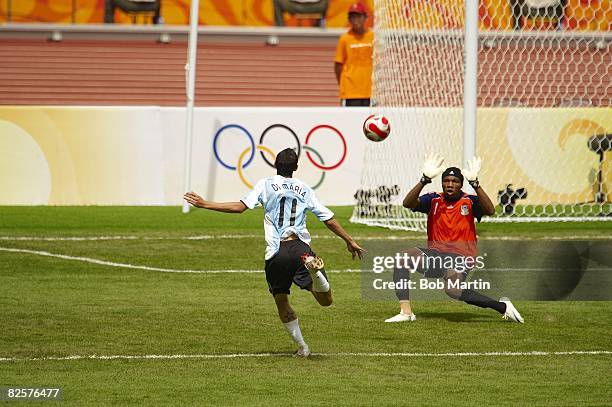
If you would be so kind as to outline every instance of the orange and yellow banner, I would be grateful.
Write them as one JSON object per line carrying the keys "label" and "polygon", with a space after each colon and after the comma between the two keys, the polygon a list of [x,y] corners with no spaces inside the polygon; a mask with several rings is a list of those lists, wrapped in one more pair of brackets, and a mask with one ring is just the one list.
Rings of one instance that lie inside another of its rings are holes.
{"label": "orange and yellow banner", "polygon": [[[79,24],[88,23],[102,23],[104,15],[104,0],[8,0],[2,0],[0,4],[0,22],[6,22],[9,18],[13,22],[22,22],[69,23],[74,22]],[[224,26],[273,26],[273,0],[200,0],[199,22],[203,25]],[[166,24],[188,25],[191,0],[162,0],[162,15]],[[347,27],[347,10],[354,0],[331,0],[327,15],[327,27]],[[116,23],[130,23],[131,21],[124,13],[117,11],[115,17]],[[373,0],[363,1],[369,10],[372,10]],[[296,25],[296,21],[287,15],[287,25]]]}
{"label": "orange and yellow banner", "polygon": [[[78,23],[103,23],[104,0],[2,0],[0,4],[0,23],[9,20],[13,22]],[[216,26],[273,26],[273,0],[200,0],[200,24]],[[392,2],[398,13],[410,18],[411,24],[419,27],[430,28],[455,28],[463,26],[463,1],[451,0],[384,0]],[[568,0],[562,19],[562,25],[566,30],[609,31],[612,27],[612,0]],[[509,0],[481,0],[479,9],[481,29],[504,30],[512,29],[512,13]],[[184,25],[189,24],[190,0],[162,0],[162,15],[166,24]],[[327,28],[342,28],[347,26],[347,9],[355,0],[330,0],[327,16]],[[522,17],[525,29],[540,28],[554,28],[549,24],[544,24],[536,18]],[[131,21],[124,13],[116,11],[116,23],[130,23]],[[362,0],[368,9],[372,11],[374,0]],[[287,16],[287,25],[297,25],[295,18]]]}

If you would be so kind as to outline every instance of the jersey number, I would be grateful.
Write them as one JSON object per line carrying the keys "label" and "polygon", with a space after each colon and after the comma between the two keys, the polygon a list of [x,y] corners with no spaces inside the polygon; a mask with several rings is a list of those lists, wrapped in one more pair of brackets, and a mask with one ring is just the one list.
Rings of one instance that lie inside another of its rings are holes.
{"label": "jersey number", "polygon": [[[280,201],[280,209],[279,213],[278,226],[281,227],[283,226],[284,220],[285,207],[286,197],[282,197]],[[291,200],[291,211],[289,225],[292,226],[295,224],[296,211],[297,203],[297,198],[296,200],[295,198]]]}

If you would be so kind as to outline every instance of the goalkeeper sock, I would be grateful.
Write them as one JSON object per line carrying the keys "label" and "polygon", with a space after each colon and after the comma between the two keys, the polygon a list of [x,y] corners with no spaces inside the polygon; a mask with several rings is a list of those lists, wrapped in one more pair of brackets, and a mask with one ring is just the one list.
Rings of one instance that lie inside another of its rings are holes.
{"label": "goalkeeper sock", "polygon": [[410,299],[409,292],[408,283],[410,280],[410,274],[409,270],[402,268],[394,268],[393,279],[396,287],[403,287],[401,288],[396,288],[395,291],[396,296],[400,302],[404,301],[408,301]]}
{"label": "goalkeeper sock", "polygon": [[459,297],[459,300],[467,303],[473,305],[483,308],[490,308],[495,310],[502,314],[504,314],[506,310],[506,304],[495,300],[470,289],[464,289]]}
{"label": "goalkeeper sock", "polygon": [[311,273],[313,287],[313,291],[318,292],[324,293],[329,291],[330,289],[330,285],[326,277],[322,272],[321,270],[320,270],[315,273]]}
{"label": "goalkeeper sock", "polygon": [[299,326],[298,319],[294,320],[286,323],[284,323],[284,325],[287,331],[290,335],[294,342],[300,346],[302,346],[306,345],[304,340]]}

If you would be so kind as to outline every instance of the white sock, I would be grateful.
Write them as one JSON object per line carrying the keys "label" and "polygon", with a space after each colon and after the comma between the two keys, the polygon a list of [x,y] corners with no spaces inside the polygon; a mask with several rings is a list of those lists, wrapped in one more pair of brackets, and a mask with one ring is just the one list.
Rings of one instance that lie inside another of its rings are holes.
{"label": "white sock", "polygon": [[286,329],[292,338],[294,342],[300,346],[304,346],[306,345],[304,340],[302,336],[298,321],[298,319],[293,320],[287,323],[284,323]]}
{"label": "white sock", "polygon": [[324,293],[329,291],[330,289],[330,285],[326,278],[321,271],[317,271],[316,273],[311,273],[312,278],[313,282],[313,291],[318,292]]}

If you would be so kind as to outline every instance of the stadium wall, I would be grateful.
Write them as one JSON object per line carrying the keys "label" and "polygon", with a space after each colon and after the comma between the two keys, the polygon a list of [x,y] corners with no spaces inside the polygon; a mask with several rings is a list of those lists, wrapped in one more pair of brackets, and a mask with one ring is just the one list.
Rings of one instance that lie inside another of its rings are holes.
{"label": "stadium wall", "polygon": [[[183,108],[139,107],[0,107],[0,205],[179,205],[183,191],[185,114]],[[362,121],[369,112],[369,108],[196,108],[192,175],[193,189],[214,200],[237,200],[244,196],[253,182],[274,172],[266,160],[272,161],[272,154],[288,146],[301,149],[301,161],[296,176],[316,187],[319,197],[329,205],[353,204],[360,182],[366,140],[361,131]],[[609,108],[487,108],[479,110],[479,121],[500,123],[496,132],[478,135],[478,154],[483,156],[485,165],[481,178],[482,183],[492,195],[510,183],[529,189],[529,196],[524,204],[545,204],[551,193],[561,197],[560,204],[593,201],[599,164],[599,156],[587,147],[588,138],[596,134],[612,133],[612,116]],[[607,151],[601,171],[605,192],[612,191],[612,168]],[[399,174],[400,197],[417,179],[419,174]],[[418,118],[426,108],[408,110],[416,126],[426,126],[427,121]],[[392,147],[403,135],[402,129],[393,128],[391,136],[384,142]],[[462,114],[458,108],[444,108],[442,114],[450,116],[444,123],[453,123],[452,116]],[[411,151],[410,157],[423,157],[431,151],[422,151]],[[508,179],[493,177],[501,165]],[[449,124],[448,134],[457,133]],[[428,146],[425,141],[414,146]],[[525,144],[531,146],[526,154]],[[541,171],[542,165],[550,169]]]}
{"label": "stadium wall", "polygon": [[[9,11],[9,2],[2,0],[0,4],[0,23],[8,20],[10,10],[10,20],[14,22],[39,22],[66,23],[73,22],[80,24],[103,23],[104,11],[104,0],[13,0]],[[272,0],[200,0],[199,22],[201,25],[222,26],[274,26],[273,5]],[[161,12],[166,24],[188,25],[191,0],[162,0]],[[327,27],[347,27],[346,12],[354,0],[331,0],[327,15]],[[130,16],[118,11],[114,15],[117,24],[131,24]],[[296,19],[287,15],[286,21],[287,25],[298,25]],[[362,0],[372,11],[373,0]]]}
{"label": "stadium wall", "polygon": [[[33,22],[94,24],[103,22],[104,0],[12,0],[0,2],[0,22]],[[273,13],[272,0],[201,0],[200,5],[200,24],[215,26],[273,26]],[[564,25],[566,29],[586,31],[608,31],[612,22],[612,8],[609,0],[568,0],[564,12]],[[425,23],[431,28],[454,28],[463,26],[463,1],[451,0],[429,0],[418,5],[422,13],[416,16],[420,28]],[[512,14],[509,0],[479,0],[480,28],[484,30],[512,30]],[[162,14],[167,24],[189,25],[190,0],[162,0]],[[327,27],[342,28],[347,26],[346,10],[355,0],[331,0],[327,15]],[[131,23],[130,17],[123,13],[116,12],[116,23]],[[403,0],[403,6],[408,14],[414,5],[415,0]],[[369,10],[373,9],[373,0],[362,0]],[[290,25],[297,25],[295,19],[291,18],[286,22]],[[390,0],[394,2],[401,0]]]}

